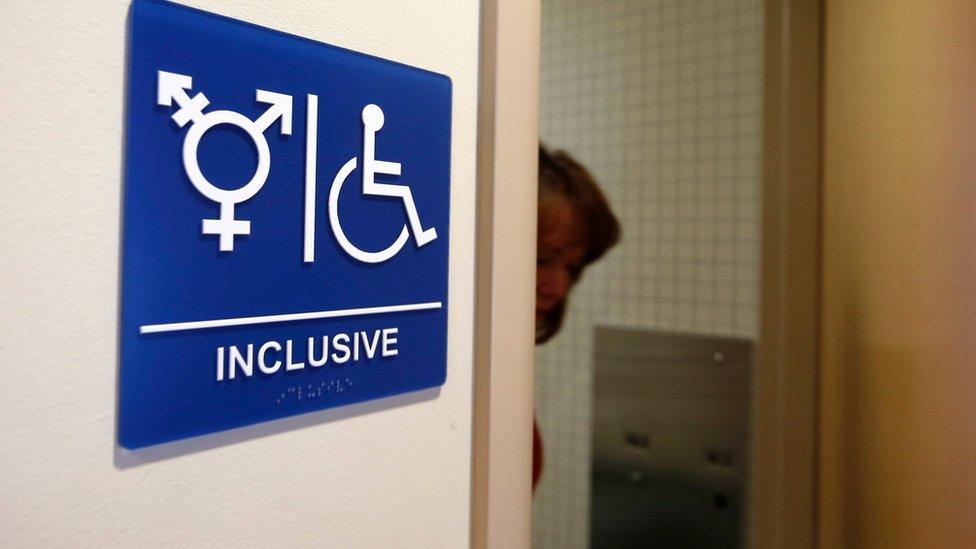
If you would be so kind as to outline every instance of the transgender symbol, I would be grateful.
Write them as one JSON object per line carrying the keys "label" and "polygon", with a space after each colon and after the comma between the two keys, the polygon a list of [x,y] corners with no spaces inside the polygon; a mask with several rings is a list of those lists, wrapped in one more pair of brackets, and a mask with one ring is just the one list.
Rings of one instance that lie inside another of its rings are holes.
{"label": "transgender symbol", "polygon": [[[186,91],[192,88],[192,77],[158,70],[157,104],[171,107],[174,100],[179,108],[171,117],[180,128],[191,122],[183,144],[182,152],[184,168],[193,186],[204,196],[220,205],[220,215],[218,219],[202,219],[202,235],[219,235],[219,251],[234,251],[234,236],[250,234],[250,221],[235,219],[235,205],[248,200],[260,191],[266,182],[270,169],[270,149],[264,133],[277,119],[281,117],[281,134],[290,136],[292,117],[292,96],[258,89],[256,93],[256,101],[271,105],[258,119],[253,121],[234,111],[220,110],[203,113],[203,109],[209,105],[209,101],[203,93],[198,93],[191,98]],[[251,180],[236,190],[225,190],[214,185],[204,176],[199,166],[197,150],[202,137],[209,129],[221,124],[229,124],[242,129],[252,140],[257,151],[257,166]]]}

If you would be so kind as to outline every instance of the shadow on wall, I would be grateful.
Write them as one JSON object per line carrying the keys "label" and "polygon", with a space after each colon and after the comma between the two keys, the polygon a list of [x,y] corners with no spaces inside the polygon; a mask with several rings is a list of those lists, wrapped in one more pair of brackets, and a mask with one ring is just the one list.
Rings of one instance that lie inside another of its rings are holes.
{"label": "shadow on wall", "polygon": [[298,415],[234,429],[129,451],[115,443],[114,448],[114,465],[120,469],[125,469],[217,448],[316,425],[338,421],[404,406],[417,404],[438,398],[441,388],[437,387],[410,393],[309,413]]}

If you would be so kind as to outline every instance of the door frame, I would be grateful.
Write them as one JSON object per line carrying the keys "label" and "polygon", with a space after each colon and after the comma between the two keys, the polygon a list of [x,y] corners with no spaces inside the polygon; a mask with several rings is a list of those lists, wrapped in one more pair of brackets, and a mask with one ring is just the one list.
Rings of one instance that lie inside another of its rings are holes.
{"label": "door frame", "polygon": [[476,270],[474,398],[472,440],[471,547],[509,549],[529,546],[531,537],[531,484],[535,315],[535,271],[538,170],[538,109],[541,1],[537,0],[481,0],[477,173]]}
{"label": "door frame", "polygon": [[822,0],[766,0],[764,54],[762,226],[760,335],[757,343],[751,485],[750,546],[757,549],[785,548],[812,549],[816,546],[819,393],[819,375],[822,130]]}

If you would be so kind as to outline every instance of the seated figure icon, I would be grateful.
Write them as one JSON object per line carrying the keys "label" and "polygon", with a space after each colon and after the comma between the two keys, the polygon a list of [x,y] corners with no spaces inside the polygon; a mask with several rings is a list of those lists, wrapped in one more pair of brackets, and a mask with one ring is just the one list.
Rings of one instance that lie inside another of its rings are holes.
{"label": "seated figure icon", "polygon": [[353,258],[366,263],[381,263],[395,256],[407,241],[411,231],[419,248],[437,239],[436,227],[424,229],[409,186],[401,184],[380,183],[375,180],[377,174],[399,176],[401,172],[401,163],[379,160],[375,159],[376,135],[385,123],[384,113],[378,105],[368,104],[362,109],[362,118],[364,129],[363,148],[362,194],[366,196],[380,196],[400,198],[404,203],[410,227],[405,224],[396,240],[385,249],[374,252],[365,251],[355,246],[346,236],[341,226],[338,209],[339,194],[345,181],[357,166],[357,158],[353,157],[343,165],[334,179],[329,196],[329,209],[330,223],[334,234],[342,249]]}

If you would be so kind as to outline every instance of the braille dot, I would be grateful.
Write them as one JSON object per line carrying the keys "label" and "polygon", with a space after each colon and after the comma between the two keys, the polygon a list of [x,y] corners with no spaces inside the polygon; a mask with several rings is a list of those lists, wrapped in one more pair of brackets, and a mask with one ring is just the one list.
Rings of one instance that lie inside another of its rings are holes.
{"label": "braille dot", "polygon": [[721,494],[715,494],[713,497],[713,503],[716,508],[724,509],[728,507],[729,503],[728,499],[725,495]]}

